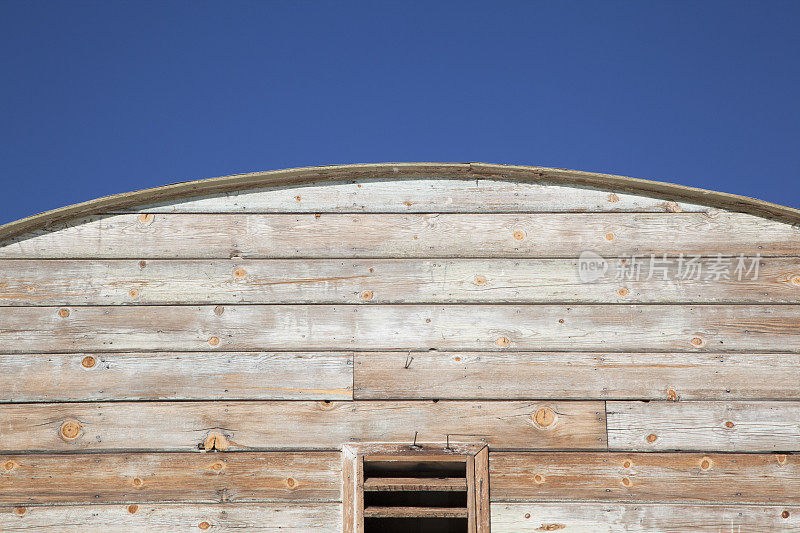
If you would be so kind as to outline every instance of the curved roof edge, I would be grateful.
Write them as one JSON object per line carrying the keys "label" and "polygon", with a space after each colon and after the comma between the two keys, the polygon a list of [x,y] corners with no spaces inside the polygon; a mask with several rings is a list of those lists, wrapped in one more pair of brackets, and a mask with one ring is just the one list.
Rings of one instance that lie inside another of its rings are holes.
{"label": "curved roof edge", "polygon": [[82,217],[148,204],[261,187],[297,185],[313,182],[348,179],[397,177],[490,178],[532,182],[543,182],[592,187],[702,205],[769,218],[800,226],[800,210],[742,196],[649,180],[612,175],[552,168],[476,163],[381,163],[308,167],[243,174],[184,182],[108,196],[60,208],[22,219],[0,226],[0,242],[23,234]]}

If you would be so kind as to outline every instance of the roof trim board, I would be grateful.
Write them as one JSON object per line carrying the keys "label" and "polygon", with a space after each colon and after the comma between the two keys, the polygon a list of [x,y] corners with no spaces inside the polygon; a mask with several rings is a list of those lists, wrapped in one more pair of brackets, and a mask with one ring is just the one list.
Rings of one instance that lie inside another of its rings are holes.
{"label": "roof trim board", "polygon": [[800,226],[800,210],[742,196],[667,183],[605,174],[541,167],[502,165],[481,163],[381,163],[308,167],[242,174],[177,183],[164,186],[108,196],[64,207],[22,219],[0,226],[0,241],[5,241],[32,231],[41,230],[57,224],[84,217],[149,204],[264,187],[301,185],[309,183],[347,179],[436,177],[441,178],[477,178],[507,180],[522,182],[539,182],[595,188],[696,204],[768,218]]}

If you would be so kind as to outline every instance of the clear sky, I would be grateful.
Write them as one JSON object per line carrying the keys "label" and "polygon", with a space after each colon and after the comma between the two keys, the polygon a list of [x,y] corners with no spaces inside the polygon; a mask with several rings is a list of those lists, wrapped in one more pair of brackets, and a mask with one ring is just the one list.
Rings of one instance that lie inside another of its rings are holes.
{"label": "clear sky", "polygon": [[199,178],[308,165],[400,161],[484,162],[549,166],[657,179],[751,196],[800,208],[800,1],[561,1],[427,2],[115,1],[0,1],[0,179],[4,185],[0,209],[0,223],[104,195]]}

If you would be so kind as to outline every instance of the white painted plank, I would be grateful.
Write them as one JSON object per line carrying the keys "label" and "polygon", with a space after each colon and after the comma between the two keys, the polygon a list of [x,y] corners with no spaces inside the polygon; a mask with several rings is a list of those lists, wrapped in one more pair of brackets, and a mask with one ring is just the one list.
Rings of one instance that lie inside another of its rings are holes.
{"label": "white painted plank", "polygon": [[768,506],[724,505],[704,506],[679,504],[667,505],[634,503],[618,504],[587,502],[554,503],[550,502],[496,504],[492,505],[492,532],[497,533],[540,533],[544,531],[557,531],[567,533],[608,533],[624,531],[630,533],[727,533],[800,531],[800,506]]}
{"label": "white painted plank", "polygon": [[11,506],[82,504],[191,502],[204,503],[291,501],[339,502],[341,484],[340,453],[326,452],[157,453],[27,454],[0,455],[0,505]]}
{"label": "white painted plank", "polygon": [[576,500],[651,503],[733,504],[799,504],[800,500],[800,457],[793,455],[741,453],[670,453],[546,452],[497,452],[493,450],[490,455],[492,502],[568,501]]}
{"label": "white painted plank", "polygon": [[57,506],[0,508],[0,523],[5,531],[79,533],[90,531],[101,531],[105,533],[129,533],[133,531],[183,532],[188,531],[248,531],[270,533],[341,533],[341,503],[278,503],[272,502],[255,504],[148,504]]}
{"label": "white painted plank", "polygon": [[480,179],[462,179],[418,178],[414,179],[369,179],[312,183],[305,185],[254,189],[200,197],[139,207],[123,212],[154,213],[328,213],[355,212],[378,213],[433,212],[709,212],[708,207],[628,194],[621,192],[552,184]]}
{"label": "white painted plank", "polygon": [[624,402],[608,401],[607,405],[609,448],[613,450],[639,450],[646,451],[669,450],[710,450],[736,452],[759,452],[800,451],[800,403],[794,402]]}
{"label": "white painted plank", "polygon": [[0,402],[143,400],[251,399],[258,400],[352,400],[352,354],[324,352],[222,352],[214,353],[188,352],[184,353],[112,353],[28,354],[0,355]]}
{"label": "white painted plank", "polygon": [[356,352],[355,357],[354,395],[358,399],[558,399],[703,400],[753,399],[800,400],[800,354],[766,354],[614,353],[529,352],[517,353],[453,352]]}
{"label": "white painted plank", "polygon": [[26,238],[18,238],[0,248],[0,258],[130,258],[142,260],[157,258],[311,258],[471,257],[576,258],[587,249],[608,257],[650,254],[800,256],[800,228],[748,215],[733,213],[637,213],[563,214],[270,214],[192,214],[120,215],[82,219],[61,230],[41,230]]}
{"label": "white painted plank", "polygon": [[369,305],[254,306],[242,305],[222,308],[211,306],[26,307],[0,307],[0,352],[9,353],[160,351],[339,350],[376,351],[384,350],[575,351],[632,352],[643,349],[661,352],[775,352],[800,353],[800,306],[788,305],[765,306],[579,305],[547,305],[525,306],[495,305]]}
{"label": "white painted plank", "polygon": [[[337,450],[347,442],[392,442],[411,445],[416,434],[419,443],[450,442],[484,442],[496,448],[529,449],[593,449],[606,447],[605,416],[602,402],[317,402],[302,401],[236,402],[130,402],[108,403],[10,404],[0,406],[0,451],[64,451],[69,450],[188,451],[211,447],[233,450]],[[558,415],[547,419],[546,427],[534,421],[535,414],[545,409]]]}
{"label": "white painted plank", "polygon": [[[758,271],[737,274],[738,258],[731,262],[727,280],[710,275],[718,259],[706,258],[698,262],[703,274],[683,279],[684,270],[677,259],[663,263],[663,257],[659,262],[641,261],[640,279],[623,280],[621,259],[609,260],[609,271],[591,284],[581,279],[578,259],[478,259],[428,260],[422,259],[292,260],[0,260],[0,306],[47,305],[227,304],[324,303],[756,303],[795,303],[800,300],[800,258],[745,258],[741,260],[748,271],[757,261]],[[670,266],[666,274],[660,270],[666,263]]]}

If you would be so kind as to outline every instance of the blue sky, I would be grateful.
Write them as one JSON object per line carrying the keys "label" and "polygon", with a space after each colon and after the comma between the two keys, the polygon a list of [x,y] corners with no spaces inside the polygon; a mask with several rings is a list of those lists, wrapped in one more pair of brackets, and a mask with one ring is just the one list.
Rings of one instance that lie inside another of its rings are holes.
{"label": "blue sky", "polygon": [[476,161],[561,167],[656,179],[741,194],[800,208],[800,1],[679,1],[313,2],[227,1],[105,2],[0,0],[0,178],[4,186],[0,223],[104,195],[199,178],[307,165],[399,161]]}

